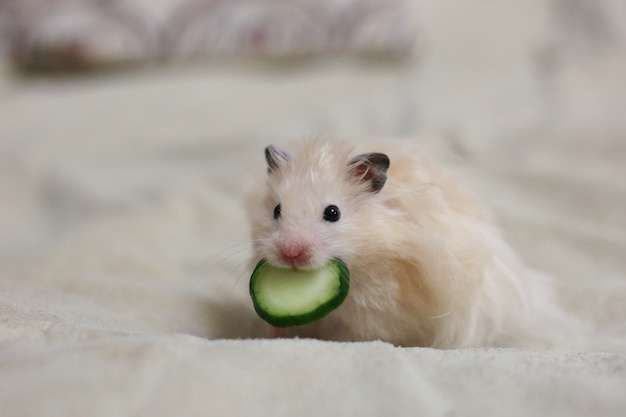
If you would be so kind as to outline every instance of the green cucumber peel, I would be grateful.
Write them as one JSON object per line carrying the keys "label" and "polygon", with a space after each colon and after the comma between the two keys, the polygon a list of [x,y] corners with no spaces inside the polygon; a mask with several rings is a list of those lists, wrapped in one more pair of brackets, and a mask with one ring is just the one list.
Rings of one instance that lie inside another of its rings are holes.
{"label": "green cucumber peel", "polygon": [[260,317],[273,326],[282,328],[303,325],[319,320],[327,315],[341,305],[347,296],[349,288],[349,271],[345,263],[338,258],[334,258],[321,268],[314,270],[302,270],[276,267],[270,264],[264,259],[258,262],[251,276],[249,288],[255,310]]}

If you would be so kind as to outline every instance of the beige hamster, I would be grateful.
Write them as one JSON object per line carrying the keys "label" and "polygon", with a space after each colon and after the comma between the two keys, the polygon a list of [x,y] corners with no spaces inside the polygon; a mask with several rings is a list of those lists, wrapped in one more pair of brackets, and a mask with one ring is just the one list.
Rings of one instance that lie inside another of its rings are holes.
{"label": "beige hamster", "polygon": [[252,265],[264,257],[273,265],[309,269],[318,268],[334,257],[342,259],[350,269],[350,291],[342,305],[320,321],[306,326],[270,331],[272,335],[297,336],[342,341],[383,340],[397,345],[445,348],[518,345],[532,325],[541,303],[550,303],[550,288],[528,274],[500,235],[489,214],[469,191],[450,173],[443,168],[414,141],[404,140],[351,144],[313,140],[295,143],[293,149],[283,150],[270,145],[266,150],[267,172],[263,174],[263,181],[247,199],[247,212],[251,226],[253,249]]}

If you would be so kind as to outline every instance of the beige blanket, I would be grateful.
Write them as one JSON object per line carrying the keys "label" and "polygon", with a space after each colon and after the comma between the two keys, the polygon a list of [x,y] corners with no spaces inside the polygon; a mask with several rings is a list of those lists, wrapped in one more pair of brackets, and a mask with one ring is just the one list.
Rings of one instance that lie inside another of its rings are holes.
{"label": "beige blanket", "polygon": [[[286,67],[219,65],[151,69],[90,77],[23,79],[6,70],[0,77],[0,416],[249,416],[344,415],[365,416],[623,416],[626,412],[626,47],[623,6],[617,2],[517,1],[502,2],[415,2],[415,16],[422,38],[416,61],[404,67],[337,61]],[[494,210],[509,241],[529,266],[554,276],[563,303],[601,334],[582,352],[572,352],[567,340],[555,351],[481,349],[453,351],[395,347],[384,343],[332,343],[310,340],[263,340],[247,292],[249,244],[241,200],[252,167],[262,165],[263,146],[297,136],[318,135],[359,140],[389,136],[408,136],[446,151],[448,161]]]}

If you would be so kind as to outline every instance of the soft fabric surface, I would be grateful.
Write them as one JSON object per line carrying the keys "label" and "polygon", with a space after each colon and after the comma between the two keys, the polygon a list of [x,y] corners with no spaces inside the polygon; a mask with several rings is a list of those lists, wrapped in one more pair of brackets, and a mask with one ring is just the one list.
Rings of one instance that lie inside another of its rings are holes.
{"label": "soft fabric surface", "polygon": [[[613,2],[464,2],[416,2],[414,14],[424,41],[417,60],[404,66],[319,62],[311,66],[270,67],[226,65],[165,68],[79,78],[23,79],[5,70],[0,77],[0,416],[235,416],[351,415],[520,416],[623,416],[626,409],[626,145],[626,43],[623,7]],[[247,293],[249,243],[241,199],[254,166],[263,170],[262,152],[265,144],[315,134],[359,140],[389,136],[407,136],[441,149],[446,161],[491,205],[509,241],[529,266],[554,277],[563,304],[601,334],[582,348],[565,339],[556,350],[484,349],[449,351],[396,347],[382,343],[332,343],[310,340],[265,340]]]}

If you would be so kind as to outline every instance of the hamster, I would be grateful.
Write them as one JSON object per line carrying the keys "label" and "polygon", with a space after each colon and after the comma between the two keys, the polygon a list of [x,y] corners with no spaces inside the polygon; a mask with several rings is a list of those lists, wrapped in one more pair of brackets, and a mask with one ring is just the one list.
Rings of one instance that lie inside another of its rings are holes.
{"label": "hamster", "polygon": [[262,182],[247,198],[247,215],[250,223],[253,251],[251,266],[264,257],[274,266],[307,269],[319,268],[335,257],[342,259],[350,270],[350,291],[342,305],[318,322],[296,328],[270,329],[270,336],[307,337],[339,341],[358,341],[381,340],[397,345],[442,348],[462,348],[492,346],[517,346],[536,322],[541,303],[552,303],[549,285],[529,274],[503,239],[489,213],[458,179],[434,160],[415,140],[387,140],[376,143],[351,143],[310,140],[294,144],[294,148],[284,149],[269,145],[265,151],[267,169]]}

